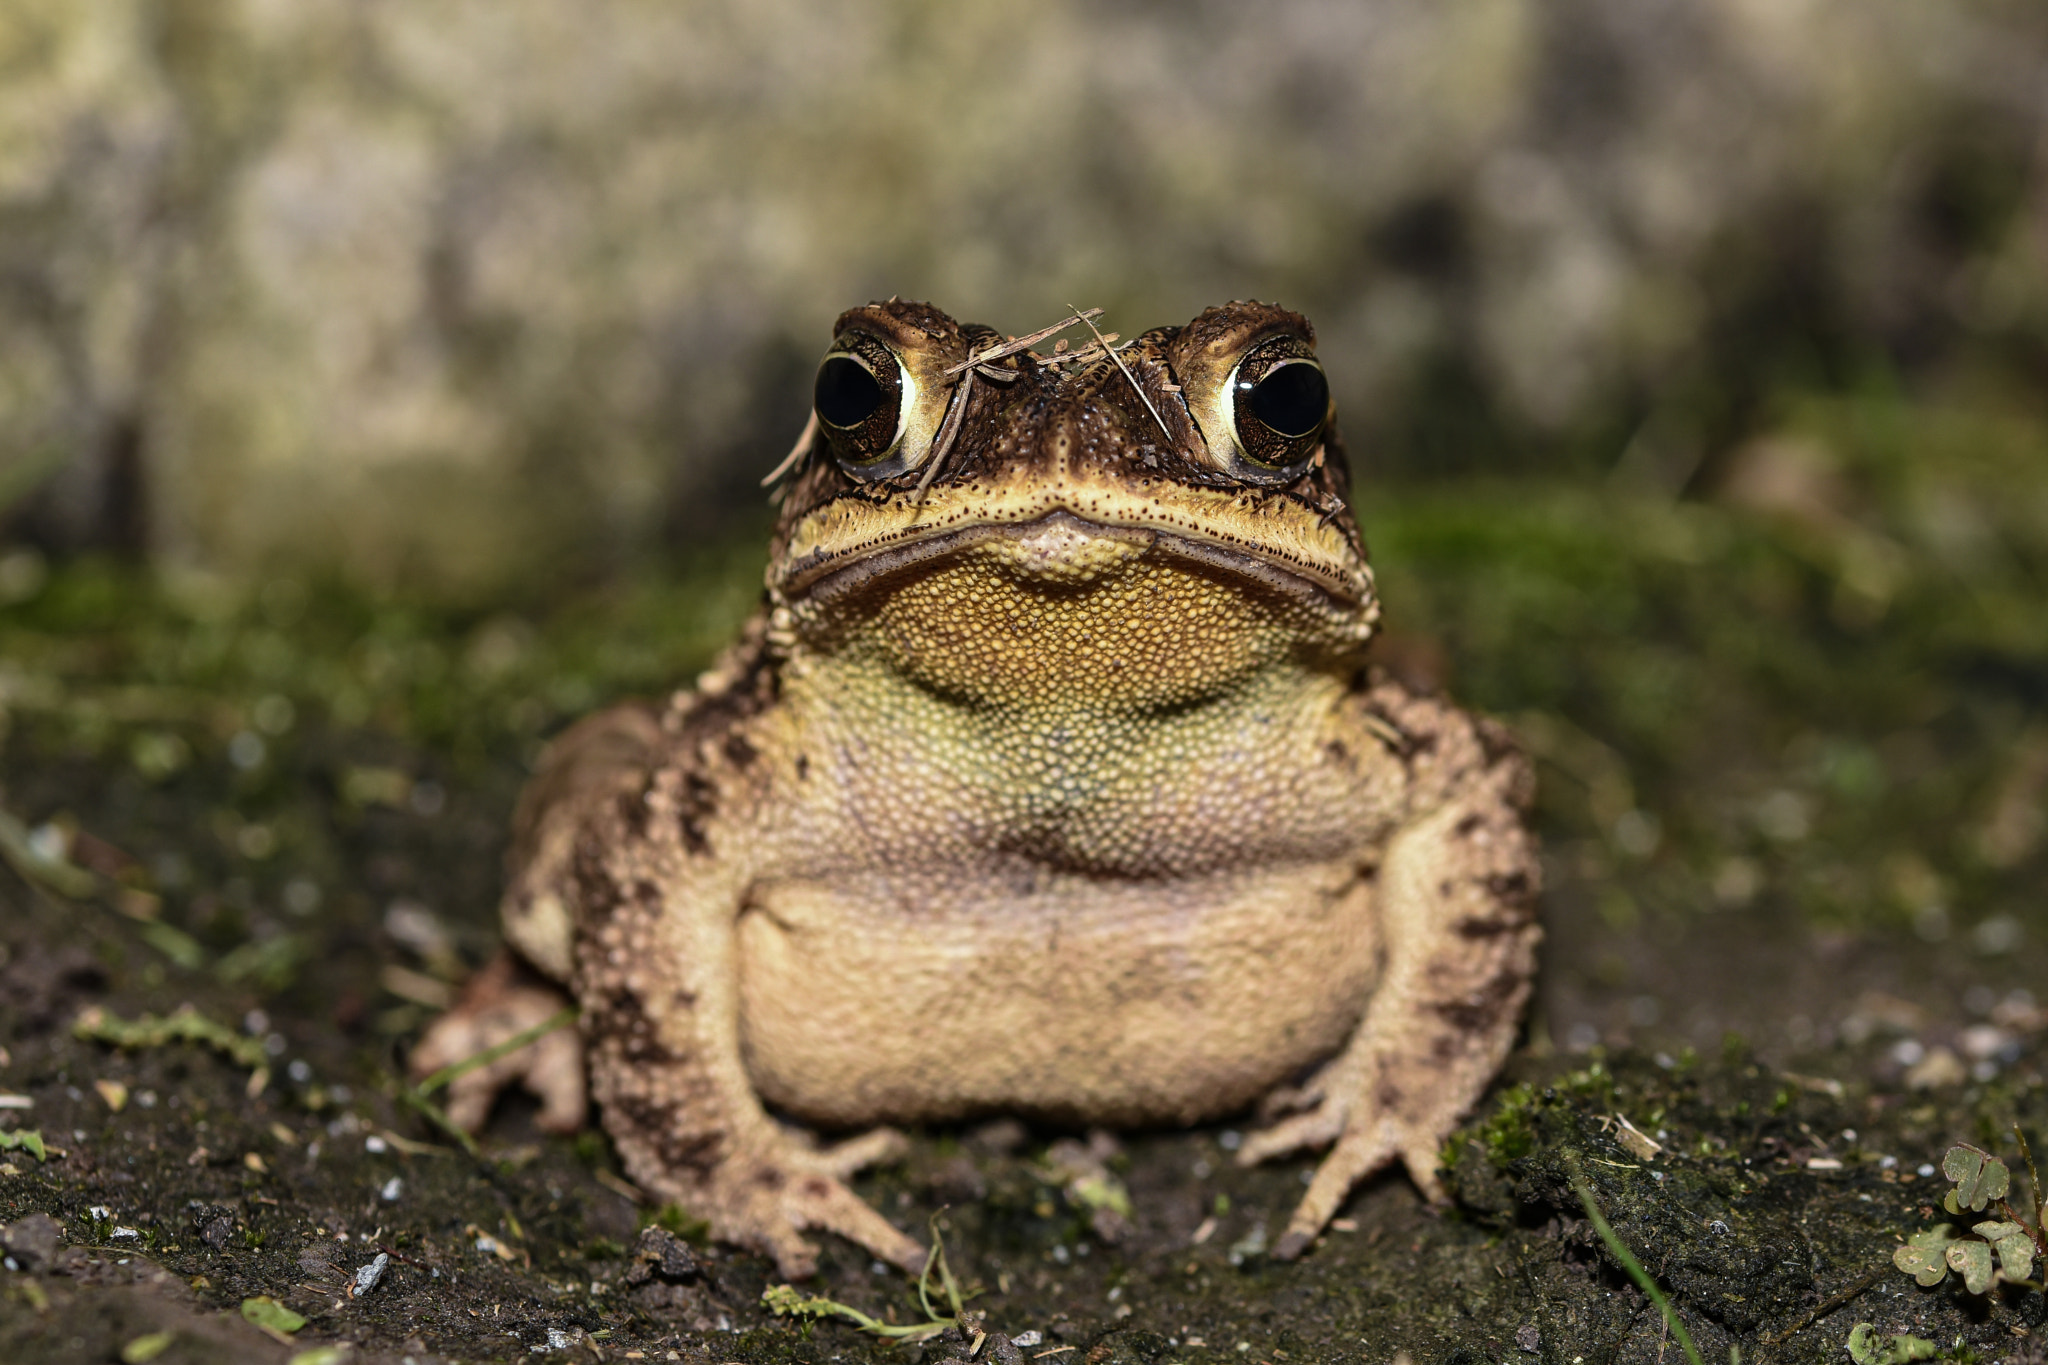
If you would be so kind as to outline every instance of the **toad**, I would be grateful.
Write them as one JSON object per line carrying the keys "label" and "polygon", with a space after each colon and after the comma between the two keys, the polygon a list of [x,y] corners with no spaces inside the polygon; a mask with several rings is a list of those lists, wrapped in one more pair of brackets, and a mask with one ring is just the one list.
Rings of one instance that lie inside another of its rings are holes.
{"label": "toad", "polygon": [[516,961],[486,972],[415,1051],[422,1072],[511,1036],[574,997],[579,1026],[457,1082],[450,1114],[475,1127],[498,1087],[520,1078],[544,1097],[544,1120],[575,1127],[588,1089],[632,1179],[799,1277],[816,1265],[806,1230],[827,1230],[908,1268],[924,1250],[845,1183],[903,1146],[893,1126],[997,1114],[1092,1128],[1191,1124],[1258,1106],[1267,1125],[1243,1140],[1240,1162],[1328,1148],[1274,1252],[1299,1256],[1362,1178],[1396,1160],[1436,1200],[1438,1149],[1512,1047],[1533,974],[1538,860],[1522,819],[1532,775],[1503,728],[1380,674],[1364,658],[1380,609],[1311,325],[1284,308],[1237,302],[1117,346],[1111,337],[1051,351],[894,299],[845,312],[816,374],[811,424],[783,470],[763,610],[715,666],[662,705],[622,705],[579,723],[553,742],[521,801],[501,918]]}

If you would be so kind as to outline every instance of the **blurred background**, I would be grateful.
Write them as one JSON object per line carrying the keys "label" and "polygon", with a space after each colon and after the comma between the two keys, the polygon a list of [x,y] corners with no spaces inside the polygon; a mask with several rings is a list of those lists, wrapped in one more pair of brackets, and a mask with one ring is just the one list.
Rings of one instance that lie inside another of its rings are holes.
{"label": "blurred background", "polygon": [[8,4],[0,32],[0,488],[17,534],[56,552],[99,545],[237,576],[286,566],[476,594],[605,568],[756,502],[754,483],[801,427],[811,368],[842,308],[896,293],[1019,333],[1080,302],[1131,334],[1232,297],[1278,300],[1313,317],[1367,476],[1613,471],[1678,494],[1707,485],[1743,439],[1773,428],[1785,392],[1890,384],[1951,391],[1987,360],[2038,361],[2048,314],[2048,184],[2042,176],[2048,16],[2029,3],[1928,5],[1906,0],[1509,0],[989,6],[748,3],[97,0],[85,5]]}
{"label": "blurred background", "polygon": [[[2022,0],[1293,0],[1264,4],[637,3],[633,0],[104,0],[62,6],[0,3],[0,745],[27,825],[107,800],[169,925],[216,952],[293,939],[322,896],[358,896],[368,922],[413,882],[348,856],[351,810],[432,818],[474,796],[476,848],[491,848],[521,760],[563,720],[611,696],[686,679],[753,603],[767,511],[757,485],[803,425],[812,368],[842,308],[897,293],[1016,334],[1092,304],[1125,336],[1245,296],[1283,302],[1314,319],[1358,468],[1360,505],[1389,603],[1388,664],[1510,717],[1542,761],[1555,943],[1546,1017],[1561,1046],[1779,1022],[1793,1045],[1906,1034],[1888,1066],[1921,1066],[1915,957],[1850,970],[1869,935],[1940,944],[1966,1016],[2032,1028],[2024,953],[2041,935],[2048,668],[2048,9]],[[1689,982],[1655,925],[1730,959],[1722,996]],[[485,924],[493,889],[475,865],[439,908]],[[1799,935],[1771,976],[1745,966],[1766,931]],[[2002,1044],[1954,1045],[1950,1065],[1996,1065]]]}

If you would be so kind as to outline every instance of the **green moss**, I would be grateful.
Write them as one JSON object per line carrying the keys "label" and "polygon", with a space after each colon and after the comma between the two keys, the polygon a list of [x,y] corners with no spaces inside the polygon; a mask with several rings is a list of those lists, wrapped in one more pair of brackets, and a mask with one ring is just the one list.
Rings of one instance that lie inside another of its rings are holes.
{"label": "green moss", "polygon": [[697,1245],[705,1245],[709,1242],[710,1229],[708,1221],[693,1216],[676,1203],[666,1203],[650,1211],[643,1210],[640,1217],[640,1225],[658,1227]]}
{"label": "green moss", "polygon": [[1535,1088],[1524,1083],[1511,1086],[1499,1096],[1492,1113],[1478,1129],[1479,1145],[1487,1159],[1497,1167],[1505,1168],[1509,1163],[1529,1155],[1536,1148],[1537,1138],[1532,1112],[1537,1100]]}

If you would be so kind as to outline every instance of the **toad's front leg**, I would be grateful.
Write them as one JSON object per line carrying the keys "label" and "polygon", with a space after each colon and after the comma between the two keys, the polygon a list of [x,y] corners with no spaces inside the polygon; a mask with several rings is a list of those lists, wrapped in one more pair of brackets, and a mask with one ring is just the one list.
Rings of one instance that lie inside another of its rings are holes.
{"label": "toad's front leg", "polygon": [[1440,1145],[1488,1084],[1512,1045],[1533,978],[1539,869],[1534,844],[1519,818],[1532,787],[1526,763],[1498,727],[1384,684],[1363,699],[1375,732],[1403,763],[1417,814],[1388,842],[1379,871],[1379,917],[1386,947],[1385,969],[1354,1038],[1294,1099],[1304,1110],[1248,1138],[1238,1158],[1246,1164],[1305,1147],[1334,1143],[1274,1251],[1283,1260],[1300,1255],[1327,1224],[1358,1180],[1398,1158],[1427,1198],[1443,1198],[1436,1174]]}
{"label": "toad's front leg", "polygon": [[819,1148],[807,1133],[779,1124],[763,1110],[741,1057],[736,923],[747,886],[745,869],[715,856],[721,830],[692,828],[688,774],[668,773],[621,807],[621,829],[587,831],[576,861],[578,924],[574,981],[583,1015],[593,1095],[629,1172],[642,1186],[706,1220],[717,1237],[770,1254],[783,1275],[799,1279],[815,1269],[816,1248],[799,1234],[806,1228],[835,1231],[889,1261],[916,1270],[925,1250],[853,1193],[844,1182],[855,1170],[900,1151],[900,1136],[881,1129],[835,1147]]}

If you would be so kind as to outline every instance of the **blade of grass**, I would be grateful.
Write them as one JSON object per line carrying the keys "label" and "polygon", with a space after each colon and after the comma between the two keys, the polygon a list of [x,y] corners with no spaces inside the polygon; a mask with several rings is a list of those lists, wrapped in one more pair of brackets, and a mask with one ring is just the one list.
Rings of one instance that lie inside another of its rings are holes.
{"label": "blade of grass", "polygon": [[463,1075],[492,1063],[573,1022],[579,1013],[576,1007],[568,1006],[542,1022],[474,1055],[436,1071],[421,1081],[415,1089],[420,1096],[428,1095]]}
{"label": "blade of grass", "polygon": [[443,1110],[416,1090],[401,1083],[396,1088],[399,1100],[420,1114],[434,1126],[455,1140],[474,1161],[482,1162],[482,1150],[473,1137],[451,1121]]}
{"label": "blade of grass", "polygon": [[540,1023],[474,1055],[433,1072],[416,1086],[397,1085],[398,1098],[456,1141],[472,1159],[482,1161],[481,1149],[472,1136],[453,1123],[442,1109],[427,1097],[461,1076],[490,1064],[573,1022],[578,1016],[577,1008],[569,1005]]}
{"label": "blade of grass", "polygon": [[1658,1309],[1692,1365],[1703,1365],[1702,1359],[1682,1321],[1661,1289],[1628,1248],[1617,1236],[1601,1211],[1589,1185],[1575,1164],[1571,1164],[1572,1184],[1586,1210],[1589,1220],[1607,1248]]}
{"label": "blade of grass", "polygon": [[[2044,1256],[2048,1256],[2048,1227],[2044,1227],[2043,1208],[2043,1190],[2039,1173],[2029,1145],[2019,1124],[2015,1121],[2013,1128],[2018,1145],[2029,1172],[2030,1192],[2034,1213],[2034,1222],[2032,1228],[2028,1229],[2036,1245]],[[2044,1281],[2048,1281],[2048,1274],[2044,1274]]]}

